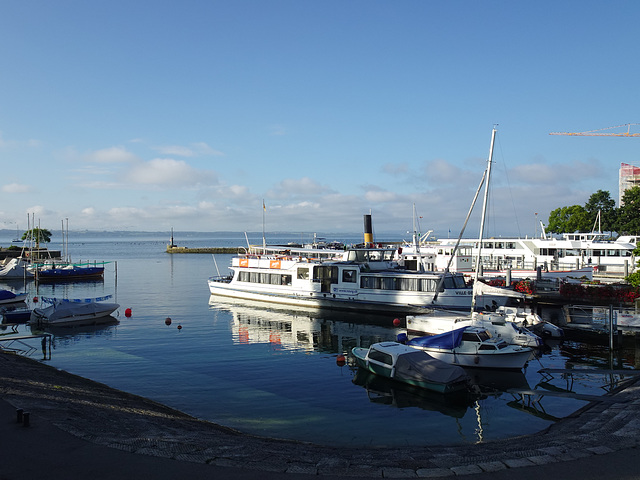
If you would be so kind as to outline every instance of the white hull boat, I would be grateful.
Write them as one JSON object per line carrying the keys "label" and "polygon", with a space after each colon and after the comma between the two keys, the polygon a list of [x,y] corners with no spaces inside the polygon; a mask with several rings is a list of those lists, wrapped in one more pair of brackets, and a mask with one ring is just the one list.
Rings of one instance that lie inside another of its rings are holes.
{"label": "white hull boat", "polygon": [[351,350],[358,366],[378,375],[417,387],[441,393],[450,393],[468,389],[468,376],[462,368],[446,363],[418,350],[396,342],[382,342],[373,344],[368,349],[356,347]]}
{"label": "white hull boat", "polygon": [[504,314],[496,312],[475,312],[470,315],[445,314],[439,313],[427,314],[406,317],[407,333],[414,335],[437,335],[461,328],[473,326],[487,330],[495,338],[502,339],[510,345],[518,345],[535,348],[540,347],[543,343],[541,338],[524,327],[517,325]]}
{"label": "white hull boat", "polygon": [[[430,308],[444,308],[456,310],[467,310],[471,308],[472,288],[466,285],[463,275],[415,271],[399,268],[394,259],[395,248],[351,248],[344,251],[292,248],[285,246],[267,246],[263,247],[252,247],[248,253],[233,257],[231,267],[232,275],[227,277],[218,276],[209,278],[208,283],[211,295],[297,306],[362,311],[387,311],[399,313],[423,313]],[[503,301],[499,296],[491,296],[484,299],[487,303]]]}
{"label": "white hull boat", "polygon": [[32,310],[30,322],[45,326],[79,326],[92,325],[114,321],[116,319],[110,315],[121,306],[116,303],[90,302],[56,302],[49,306],[44,308],[36,308]]}
{"label": "white hull boat", "polygon": [[431,356],[452,364],[464,367],[475,367],[499,369],[522,369],[533,356],[533,350],[528,347],[509,345],[502,339],[494,338],[484,329],[476,327],[465,327],[438,335],[413,338],[407,342],[409,346],[423,350]]}

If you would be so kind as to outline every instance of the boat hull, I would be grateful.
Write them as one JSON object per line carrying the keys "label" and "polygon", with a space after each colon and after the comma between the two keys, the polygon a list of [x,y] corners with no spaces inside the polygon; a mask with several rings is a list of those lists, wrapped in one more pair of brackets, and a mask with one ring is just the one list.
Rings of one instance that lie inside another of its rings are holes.
{"label": "boat hull", "polygon": [[532,354],[531,349],[510,353],[488,353],[472,352],[456,351],[432,349],[422,349],[427,353],[433,357],[451,364],[466,367],[499,369],[512,370],[519,370],[523,368],[531,358]]}
{"label": "boat hull", "polygon": [[437,308],[445,308],[457,310],[467,310],[470,305],[470,295],[440,295],[434,303],[432,294],[423,296],[390,294],[382,295],[351,294],[308,292],[301,293],[268,291],[260,291],[237,288],[227,283],[209,280],[210,293],[215,296],[264,302],[293,306],[341,310],[401,313],[424,313],[430,309]]}

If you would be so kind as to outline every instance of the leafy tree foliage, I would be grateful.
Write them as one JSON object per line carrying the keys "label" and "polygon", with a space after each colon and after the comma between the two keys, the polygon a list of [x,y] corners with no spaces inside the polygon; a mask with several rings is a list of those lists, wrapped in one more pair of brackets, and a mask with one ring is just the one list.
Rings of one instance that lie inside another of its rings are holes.
{"label": "leafy tree foliage", "polygon": [[[635,287],[640,287],[640,260],[637,261],[636,271],[625,278],[626,281],[631,285]],[[640,257],[640,246],[637,246],[633,252],[633,256],[636,258]]]}
{"label": "leafy tree foliage", "polygon": [[550,214],[547,229],[548,231],[556,233],[572,233],[578,231],[584,231],[588,229],[589,217],[587,210],[583,207],[578,205],[567,207],[561,207],[552,211]]}
{"label": "leafy tree foliage", "polygon": [[38,243],[50,243],[52,234],[48,229],[34,228],[26,231],[22,236],[22,240],[36,241]]}
{"label": "leafy tree foliage", "polygon": [[635,186],[625,192],[622,198],[622,205],[618,210],[618,232],[631,235],[640,235],[640,186]]}
{"label": "leafy tree foliage", "polygon": [[589,228],[593,230],[599,211],[600,213],[600,224],[603,231],[614,231],[616,227],[617,215],[617,210],[615,204],[615,200],[611,198],[610,193],[607,191],[598,190],[596,193],[592,194],[585,205],[585,209],[588,215],[588,219],[591,225]]}

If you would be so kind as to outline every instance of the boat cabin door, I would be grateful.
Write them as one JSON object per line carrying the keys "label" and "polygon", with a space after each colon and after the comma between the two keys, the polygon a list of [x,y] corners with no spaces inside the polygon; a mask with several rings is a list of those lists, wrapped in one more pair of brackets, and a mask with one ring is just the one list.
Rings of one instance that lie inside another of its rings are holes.
{"label": "boat cabin door", "polygon": [[321,292],[326,293],[331,293],[331,284],[338,284],[338,267],[334,266],[319,266],[314,269],[314,277],[313,281],[321,283]]}

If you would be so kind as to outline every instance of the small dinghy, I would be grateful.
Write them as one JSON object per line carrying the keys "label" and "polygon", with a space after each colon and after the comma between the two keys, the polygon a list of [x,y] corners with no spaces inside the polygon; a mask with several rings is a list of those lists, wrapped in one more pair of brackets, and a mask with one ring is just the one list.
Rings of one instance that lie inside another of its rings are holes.
{"label": "small dinghy", "polygon": [[436,359],[422,351],[396,342],[382,342],[373,344],[368,348],[354,347],[352,351],[358,366],[378,375],[414,386],[441,393],[451,393],[467,389],[468,377],[463,369]]}
{"label": "small dinghy", "polygon": [[45,326],[76,326],[93,325],[101,323],[105,323],[116,320],[110,315],[121,306],[117,303],[87,302],[83,303],[77,302],[64,302],[58,301],[47,307],[43,308],[36,308],[32,311],[30,322]]}

